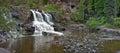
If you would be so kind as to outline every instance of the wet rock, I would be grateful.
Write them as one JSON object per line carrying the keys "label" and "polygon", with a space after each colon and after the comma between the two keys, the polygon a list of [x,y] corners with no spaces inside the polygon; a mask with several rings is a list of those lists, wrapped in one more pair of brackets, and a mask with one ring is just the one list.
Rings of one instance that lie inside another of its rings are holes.
{"label": "wet rock", "polygon": [[20,19],[20,14],[16,11],[15,10],[11,12],[12,17],[18,19]]}
{"label": "wet rock", "polygon": [[6,50],[8,49],[0,48],[0,53],[10,53],[10,51]]}
{"label": "wet rock", "polygon": [[98,32],[102,34],[104,33],[106,35],[112,35],[119,36],[120,32],[120,30],[118,29],[113,29],[107,28],[104,26],[99,27],[100,30]]}
{"label": "wet rock", "polygon": [[25,29],[26,31],[27,36],[29,34],[30,35],[34,33],[35,29],[35,27],[27,27],[27,29]]}
{"label": "wet rock", "polygon": [[90,34],[85,36],[82,40],[78,39],[75,39],[72,37],[73,38],[66,36],[59,39],[58,40],[59,44],[61,41],[63,46],[64,44],[64,50],[65,52],[74,53],[82,53],[80,52],[85,53],[90,53],[88,52],[93,53],[97,53],[98,50],[99,52],[99,48],[95,47],[98,45],[101,47],[99,44],[102,44],[99,42],[102,42],[98,39],[97,35],[96,35],[93,33]]}
{"label": "wet rock", "polygon": [[65,31],[66,30],[65,27],[59,25],[55,25],[53,26],[55,31]]}
{"label": "wet rock", "polygon": [[87,27],[85,25],[81,24],[80,25],[76,24],[72,24],[68,26],[67,29],[74,31],[81,31],[82,32],[87,30]]}
{"label": "wet rock", "polygon": [[11,38],[10,34],[9,33],[4,31],[0,31],[0,44],[4,43],[10,38]]}
{"label": "wet rock", "polygon": [[77,43],[76,46],[79,47],[83,47],[83,43]]}

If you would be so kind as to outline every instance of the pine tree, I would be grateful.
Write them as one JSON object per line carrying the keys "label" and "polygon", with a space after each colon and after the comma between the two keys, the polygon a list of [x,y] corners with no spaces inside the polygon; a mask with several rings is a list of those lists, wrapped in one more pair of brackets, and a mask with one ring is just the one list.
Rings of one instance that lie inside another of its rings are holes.
{"label": "pine tree", "polygon": [[116,0],[117,8],[117,16],[120,17],[120,0]]}
{"label": "pine tree", "polygon": [[104,6],[105,0],[96,0],[95,3],[95,8],[97,12],[96,11],[97,17],[103,17],[104,15]]}
{"label": "pine tree", "polygon": [[84,1],[86,0],[81,0],[79,4],[79,15],[81,20],[85,19],[84,18]]}
{"label": "pine tree", "polygon": [[116,9],[117,11],[116,6],[116,0],[106,0],[104,6],[104,11],[107,22],[111,23],[112,25],[113,19],[112,18],[116,17],[117,14],[116,11],[117,13]]}
{"label": "pine tree", "polygon": [[108,18],[112,17],[116,17],[116,11],[117,13],[116,9],[117,11],[116,6],[116,0],[106,0],[104,6],[104,12],[106,17]]}
{"label": "pine tree", "polygon": [[100,17],[104,16],[104,10],[103,12],[104,6],[104,2],[106,1],[102,0],[89,0],[88,7],[88,11],[90,15],[90,17]]}

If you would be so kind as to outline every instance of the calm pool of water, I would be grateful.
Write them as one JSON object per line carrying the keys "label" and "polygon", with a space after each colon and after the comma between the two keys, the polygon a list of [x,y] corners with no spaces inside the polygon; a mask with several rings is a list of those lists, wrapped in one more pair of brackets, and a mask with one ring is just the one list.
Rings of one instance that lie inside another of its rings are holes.
{"label": "calm pool of water", "polygon": [[[10,50],[11,52],[20,53],[64,53],[63,48],[63,46],[61,45],[54,45],[52,42],[55,40],[55,36],[26,36],[28,37],[24,37],[15,39],[11,39],[7,42],[3,44],[0,45],[1,48],[4,48]],[[103,40],[99,43],[101,43],[102,47],[98,45],[98,48],[101,48],[97,51],[99,51],[99,53],[120,53],[120,40]],[[76,32],[70,35],[80,35],[81,38],[86,37],[86,33],[78,33]],[[89,32],[88,34],[90,34]],[[92,37],[91,35],[90,37]]]}

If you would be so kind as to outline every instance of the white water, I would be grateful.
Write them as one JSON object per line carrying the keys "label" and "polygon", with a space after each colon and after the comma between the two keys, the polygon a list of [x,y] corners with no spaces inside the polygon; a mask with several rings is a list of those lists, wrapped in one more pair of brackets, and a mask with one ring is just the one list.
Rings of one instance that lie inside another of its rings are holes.
{"label": "white water", "polygon": [[[42,14],[39,12],[34,10],[31,10],[32,13],[33,13],[33,17],[34,17],[33,25],[35,27],[35,35],[36,33],[39,33],[40,35],[42,35],[42,32],[53,33],[53,34],[57,34],[57,35],[63,35],[63,33],[58,32],[54,31],[54,28],[51,25],[53,25],[53,22],[50,21],[51,17],[50,17],[50,14],[43,12],[44,15],[45,15],[45,18],[47,21],[46,23],[45,20],[43,19],[44,17],[42,16]],[[52,23],[52,24],[51,24]]]}
{"label": "white water", "polygon": [[45,16],[45,18],[48,24],[53,25],[55,24],[52,22],[52,15],[48,13],[45,13],[43,10],[42,12]]}

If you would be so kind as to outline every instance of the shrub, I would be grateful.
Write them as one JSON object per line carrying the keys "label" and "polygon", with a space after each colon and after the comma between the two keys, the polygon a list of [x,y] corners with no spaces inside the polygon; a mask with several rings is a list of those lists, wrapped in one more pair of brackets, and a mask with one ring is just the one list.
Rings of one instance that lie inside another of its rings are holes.
{"label": "shrub", "polygon": [[78,15],[72,12],[71,15],[71,20],[76,22],[80,19],[78,19]]}
{"label": "shrub", "polygon": [[88,21],[87,19],[86,25],[92,28],[93,29],[95,29],[99,26],[103,25],[106,21],[106,19],[104,17],[97,19],[93,17],[91,17]]}
{"label": "shrub", "polygon": [[51,5],[47,5],[43,7],[42,6],[42,10],[47,11],[58,12],[62,11],[60,10],[62,9],[58,9],[60,8],[56,5],[55,5],[49,4]]}
{"label": "shrub", "polygon": [[113,22],[108,23],[110,22],[107,22],[105,25],[106,27],[111,28],[120,28],[120,18],[119,17],[117,18],[112,18]]}
{"label": "shrub", "polygon": [[84,18],[80,17],[80,14],[75,14],[77,13],[73,12],[71,14],[71,20],[75,22],[80,22],[84,21]]}
{"label": "shrub", "polygon": [[105,26],[109,28],[117,28],[115,26],[109,23],[105,23]]}
{"label": "shrub", "polygon": [[0,9],[0,30],[9,31],[10,30],[14,30],[15,29],[15,25],[14,24],[13,19],[4,19],[2,15],[4,13],[8,13],[10,11],[9,8],[3,7],[4,8]]}
{"label": "shrub", "polygon": [[44,4],[47,4],[49,0],[42,0],[43,5]]}
{"label": "shrub", "polygon": [[15,25],[12,19],[7,20],[9,19],[5,19],[1,17],[0,18],[0,30],[6,31],[15,30]]}
{"label": "shrub", "polygon": [[65,25],[67,25],[68,22],[66,20],[62,20],[60,23],[60,24]]}
{"label": "shrub", "polygon": [[114,26],[118,27],[119,29],[120,27],[120,18],[118,17],[119,18],[114,18],[114,23],[113,21]]}
{"label": "shrub", "polygon": [[38,4],[38,1],[34,0],[28,3],[28,4],[30,8],[37,8],[38,6],[37,2]]}
{"label": "shrub", "polygon": [[86,25],[94,29],[95,28],[96,28],[100,25],[97,23],[99,23],[96,19],[92,17],[92,19],[91,17],[88,21],[87,19]]}

